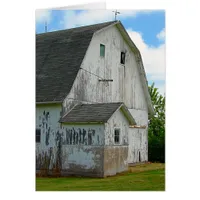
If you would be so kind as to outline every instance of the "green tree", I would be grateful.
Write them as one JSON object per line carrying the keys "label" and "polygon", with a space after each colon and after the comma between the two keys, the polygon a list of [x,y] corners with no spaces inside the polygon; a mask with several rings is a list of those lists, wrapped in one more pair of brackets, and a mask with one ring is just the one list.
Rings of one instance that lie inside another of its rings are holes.
{"label": "green tree", "polygon": [[151,98],[152,103],[154,108],[155,114],[154,116],[150,118],[149,122],[148,137],[148,153],[149,161],[156,162],[165,162],[165,97],[161,95],[158,91],[158,88],[155,88],[154,82],[150,87],[149,85],[149,91]]}

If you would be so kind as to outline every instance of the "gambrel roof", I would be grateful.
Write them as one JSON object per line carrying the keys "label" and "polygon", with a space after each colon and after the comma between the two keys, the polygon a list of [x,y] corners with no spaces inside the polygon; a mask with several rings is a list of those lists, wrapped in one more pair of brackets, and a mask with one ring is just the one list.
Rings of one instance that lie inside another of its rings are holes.
{"label": "gambrel roof", "polygon": [[36,35],[36,102],[50,102],[63,101],[69,92],[72,86],[87,50],[93,35],[93,33],[116,22],[108,22],[105,23],[88,26],[58,31],[45,33]]}
{"label": "gambrel roof", "polygon": [[59,122],[62,123],[106,123],[117,110],[120,109],[123,113],[125,117],[129,122],[130,125],[135,125],[136,123],[134,119],[126,107],[122,102],[118,102],[116,103],[106,103],[86,104],[79,104],[77,105],[70,111],[61,118]]}
{"label": "gambrel roof", "polygon": [[108,27],[116,25],[117,28],[128,45],[133,52],[136,58],[139,71],[140,72],[141,80],[148,106],[149,113],[153,115],[154,111],[151,100],[148,90],[148,86],[145,72],[141,56],[139,51],[129,36],[124,27],[120,21],[113,21],[109,22],[103,23],[93,25],[64,30],[58,31],[39,34],[36,35],[36,103],[45,103],[62,102],[66,97],[69,93],[71,89],[85,55],[88,48],[93,35],[97,32],[107,28]]}

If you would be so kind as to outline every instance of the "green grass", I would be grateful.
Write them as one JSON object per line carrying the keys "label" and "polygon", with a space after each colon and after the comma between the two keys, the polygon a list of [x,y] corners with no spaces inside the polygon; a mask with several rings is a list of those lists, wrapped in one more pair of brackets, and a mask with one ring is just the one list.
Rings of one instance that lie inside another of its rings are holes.
{"label": "green grass", "polygon": [[74,177],[50,178],[36,178],[36,191],[165,191],[165,165],[158,163],[151,163],[153,164],[148,164],[132,167],[129,168],[129,172],[123,173],[116,176],[104,178],[96,178]]}

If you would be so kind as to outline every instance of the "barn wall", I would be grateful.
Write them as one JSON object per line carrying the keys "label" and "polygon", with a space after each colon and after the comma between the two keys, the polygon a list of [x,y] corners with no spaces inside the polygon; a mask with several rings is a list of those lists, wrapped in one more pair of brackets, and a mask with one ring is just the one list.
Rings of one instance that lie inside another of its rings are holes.
{"label": "barn wall", "polygon": [[[130,113],[135,116],[136,122],[137,124],[141,125],[145,125],[146,127],[145,129],[137,128],[129,128],[129,143],[128,162],[131,163],[148,161],[148,112],[134,109],[129,109]],[[139,153],[140,155],[140,161],[139,158]]]}
{"label": "barn wall", "polygon": [[49,106],[38,106],[36,109],[36,128],[41,130],[41,142],[36,144],[36,169],[39,174],[44,175],[48,175],[57,174],[61,175],[76,174],[92,176],[96,176],[103,177],[103,147],[105,139],[104,138],[104,125],[81,125],[83,124],[75,125],[71,125],[59,124],[58,121],[60,118],[62,109],[61,106],[51,105]]}
{"label": "barn wall", "polygon": [[[103,177],[103,158],[104,136],[104,125],[97,124],[73,125],[69,125],[63,124],[63,129],[67,132],[63,136],[63,141],[62,160],[63,158],[62,167],[62,174],[76,174],[85,175],[96,176]],[[70,133],[76,133],[72,136],[74,136],[73,143],[72,141],[70,145],[69,137]]]}
{"label": "barn wall", "polygon": [[129,124],[125,117],[121,111],[121,110],[116,111],[113,115],[108,121],[105,125],[105,145],[115,145],[114,142],[114,130],[115,128],[119,128],[120,130],[120,145],[128,145],[128,136]]}
{"label": "barn wall", "polygon": [[[128,164],[127,160],[128,156],[128,142],[129,144],[128,137],[129,124],[128,122],[122,113],[121,110],[117,110],[119,111],[115,112],[105,125],[105,139],[104,160],[104,176],[107,176],[114,175],[117,173],[128,170]],[[114,142],[114,132],[115,128],[119,128],[120,130],[120,143],[116,145]]]}
{"label": "barn wall", "polygon": [[[131,108],[143,110],[147,110],[147,105],[144,93],[140,79],[140,74],[137,66],[136,59],[134,55],[124,40],[116,27],[111,27],[106,30],[95,34],[90,44],[85,57],[82,64],[77,76],[70,93],[64,102],[64,107],[69,108],[69,101],[73,100],[84,101],[89,103],[102,102],[124,102],[127,107],[131,109]],[[120,59],[121,51],[125,50],[127,51],[126,56],[126,61],[125,66],[120,63]],[[105,58],[100,57],[100,44],[105,44]],[[104,79],[113,79],[113,82],[102,82],[98,80],[103,78]]]}
{"label": "barn wall", "polygon": [[62,106],[60,105],[52,104],[48,104],[46,105],[37,105],[36,108],[36,129],[40,129],[41,133],[41,141],[40,143],[36,143],[36,168],[37,170],[53,168],[59,168],[60,153],[59,149],[60,133],[60,125],[58,122],[61,116],[62,112]]}
{"label": "barn wall", "polygon": [[54,146],[55,138],[55,137],[57,133],[60,129],[60,125],[58,122],[61,116],[61,113],[62,109],[61,105],[37,105],[36,110],[36,129],[40,129],[41,131],[41,141],[40,143],[36,143],[36,155],[40,154],[43,151],[47,151],[49,148]]}
{"label": "barn wall", "polygon": [[[62,130],[64,131],[63,138],[63,144],[70,145],[104,145],[104,125],[102,124],[74,124],[70,125],[62,123]],[[71,134],[71,139],[70,137]]]}
{"label": "barn wall", "polygon": [[120,145],[122,146],[105,146],[104,151],[104,177],[108,176],[112,176],[117,174],[118,173],[123,172],[128,170],[128,165],[127,161],[128,153],[128,146]]}
{"label": "barn wall", "polygon": [[[69,111],[74,105],[81,102],[86,103],[91,103],[124,102],[125,104],[131,112],[138,125],[144,125],[148,124],[148,108],[140,78],[140,74],[137,66],[136,59],[129,47],[121,36],[117,28],[116,27],[112,27],[104,31],[100,32],[94,35],[82,64],[72,88],[70,93],[64,102],[65,111]],[[147,136],[148,132],[147,130],[136,130],[130,129],[129,137],[131,141],[129,152],[129,162],[131,162],[139,160],[138,153],[140,151],[142,160],[147,160],[148,154],[147,148],[148,146]],[[126,56],[125,67],[120,62],[120,53],[126,49]],[[105,44],[105,58],[100,57],[100,44]],[[113,79],[113,82],[99,82],[100,78],[107,79]],[[138,138],[138,131],[140,136]]]}

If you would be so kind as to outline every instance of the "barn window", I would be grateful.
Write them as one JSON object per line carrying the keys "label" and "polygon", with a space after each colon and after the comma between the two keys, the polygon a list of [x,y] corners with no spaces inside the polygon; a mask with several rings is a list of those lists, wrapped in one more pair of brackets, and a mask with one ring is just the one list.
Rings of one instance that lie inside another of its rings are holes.
{"label": "barn window", "polygon": [[123,52],[121,52],[121,62],[120,60],[121,64],[125,64],[125,53]]}
{"label": "barn window", "polygon": [[115,129],[114,132],[114,140],[115,144],[119,144],[120,142],[120,129]]}
{"label": "barn window", "polygon": [[36,143],[40,143],[41,139],[41,130],[40,129],[36,129]]}
{"label": "barn window", "polygon": [[101,44],[100,45],[100,55],[101,57],[105,57],[105,45]]}

